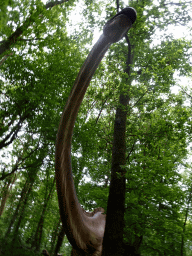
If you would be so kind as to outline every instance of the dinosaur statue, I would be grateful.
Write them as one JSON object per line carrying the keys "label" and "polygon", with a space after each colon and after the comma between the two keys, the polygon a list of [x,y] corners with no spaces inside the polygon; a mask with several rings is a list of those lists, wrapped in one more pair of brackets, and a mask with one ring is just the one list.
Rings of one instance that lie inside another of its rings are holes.
{"label": "dinosaur statue", "polygon": [[102,253],[102,245],[105,227],[106,217],[103,208],[97,208],[91,213],[85,212],[79,203],[76,195],[72,173],[71,158],[71,146],[73,129],[80,105],[90,81],[103,57],[106,52],[109,48],[111,44],[117,42],[123,38],[123,37],[131,27],[136,19],[136,13],[134,9],[130,7],[124,9],[106,23],[103,29],[103,33],[93,47],[82,67],[77,77],[64,109],[62,115],[59,126],[57,135],[56,146],[55,171],[56,175],[56,184],[61,218],[67,237],[73,248],[72,251],[72,255],[87,255],[100,256]]}

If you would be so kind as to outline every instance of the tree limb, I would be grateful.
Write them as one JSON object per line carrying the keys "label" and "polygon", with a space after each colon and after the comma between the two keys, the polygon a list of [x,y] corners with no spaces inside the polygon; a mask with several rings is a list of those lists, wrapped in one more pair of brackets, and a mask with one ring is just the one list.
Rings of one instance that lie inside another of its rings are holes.
{"label": "tree limb", "polygon": [[[24,31],[36,20],[34,19],[38,13],[38,15],[42,14],[37,12],[39,11],[35,11],[34,13],[25,20],[22,26],[18,27],[14,33],[8,37],[8,39],[3,41],[3,42],[0,47],[0,54],[4,53],[5,51],[10,49],[11,45],[12,45],[19,39],[17,39],[23,32]],[[69,1],[67,0],[62,0],[60,1],[50,2],[45,5],[45,9],[51,8],[55,6],[63,3]]]}

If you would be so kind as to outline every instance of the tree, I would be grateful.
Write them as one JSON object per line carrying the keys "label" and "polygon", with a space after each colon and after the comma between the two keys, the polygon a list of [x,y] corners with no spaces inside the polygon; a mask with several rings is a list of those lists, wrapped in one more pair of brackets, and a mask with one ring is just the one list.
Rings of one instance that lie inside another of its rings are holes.
{"label": "tree", "polygon": [[[187,192],[181,191],[179,184],[181,177],[179,173],[180,163],[187,155],[187,146],[191,140],[191,108],[184,103],[190,98],[190,90],[182,87],[182,82],[178,82],[176,74],[182,78],[189,75],[191,71],[190,49],[191,45],[191,35],[187,28],[190,24],[190,2],[162,1],[132,1],[128,3],[137,10],[138,18],[129,36],[132,51],[131,56],[130,77],[125,73],[128,50],[126,40],[114,45],[98,69],[88,90],[75,125],[72,147],[72,163],[81,204],[87,211],[100,205],[107,210],[107,198],[109,189],[111,160],[115,113],[121,93],[128,93],[129,103],[127,110],[126,135],[126,161],[123,167],[126,182],[124,242],[125,247],[143,255],[181,254],[183,227],[186,210],[184,203]],[[0,222],[1,234],[5,234],[17,207],[24,186],[36,157],[45,150],[46,154],[39,162],[33,187],[28,198],[24,216],[21,220],[18,236],[21,238],[22,252],[31,246],[33,236],[37,227],[45,192],[44,179],[46,172],[53,178],[54,172],[54,143],[60,115],[78,71],[88,51],[87,47],[93,37],[93,27],[101,28],[108,18],[117,13],[116,2],[83,1],[83,16],[75,32],[71,31],[69,36],[65,30],[70,9],[73,3],[70,1],[46,10],[41,3],[4,1],[1,7],[1,41],[5,42],[28,18],[30,14],[36,19],[23,32],[2,56],[9,57],[0,65],[2,77],[0,84],[1,92],[1,141],[2,151],[10,145],[9,150],[1,159],[1,184],[4,186],[8,178],[15,174],[17,178],[8,196]],[[55,193],[46,211],[44,222],[41,249],[45,248],[50,252],[53,230],[58,222],[58,211]],[[183,245],[183,254],[189,255],[190,237],[190,218],[188,218]],[[177,39],[168,29],[176,26],[186,30],[187,37]],[[175,84],[181,87],[179,94],[174,93],[171,89]],[[12,228],[15,228],[21,216],[18,214]],[[86,174],[91,180],[88,185],[84,178]],[[119,2],[119,10],[125,6],[124,2]],[[106,10],[106,17],[102,17],[102,10]],[[1,199],[6,197],[1,192]],[[10,155],[12,160],[5,156]]]}

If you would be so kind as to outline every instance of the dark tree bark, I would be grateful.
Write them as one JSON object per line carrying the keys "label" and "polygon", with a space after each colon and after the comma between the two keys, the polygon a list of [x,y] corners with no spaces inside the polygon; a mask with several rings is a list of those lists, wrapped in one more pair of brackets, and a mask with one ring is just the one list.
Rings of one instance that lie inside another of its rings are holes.
{"label": "dark tree bark", "polygon": [[[36,247],[34,248],[38,251],[40,250],[40,246],[42,238],[43,230],[44,220],[45,214],[49,200],[50,200],[53,192],[55,182],[55,178],[50,189],[50,191],[48,191],[48,187],[46,187],[46,191],[45,196],[44,203],[42,207],[42,211],[41,216],[38,223],[34,238],[32,245],[32,247]],[[48,193],[48,197],[47,195]]]}
{"label": "dark tree bark", "polygon": [[14,230],[14,237],[16,237],[17,236],[20,225],[24,216],[25,208],[26,208],[28,199],[31,193],[34,181],[35,180],[32,180],[29,185],[29,187],[23,203],[20,211],[20,215],[18,221]]}
{"label": "dark tree bark", "polygon": [[125,156],[126,148],[125,139],[126,123],[127,111],[126,107],[129,101],[128,96],[121,94],[119,100],[119,106],[116,111],[115,123],[114,126],[114,136],[112,156],[111,180],[109,193],[107,210],[106,225],[103,244],[103,255],[107,256],[108,255],[123,255],[123,237],[124,223],[125,201],[125,179],[124,170],[122,167],[126,162],[126,154]]}
{"label": "dark tree bark", "polygon": [[184,241],[185,229],[187,222],[188,215],[190,208],[191,201],[192,195],[192,187],[190,192],[188,201],[185,215],[185,220],[183,226],[183,230],[181,244],[181,256],[185,255],[184,254],[185,249],[184,246]]}
{"label": "dark tree bark", "polygon": [[54,254],[53,252],[55,247],[57,236],[58,238],[59,231],[62,224],[61,225],[61,220],[60,217],[57,223],[55,223],[55,225],[52,231],[51,240],[51,245],[50,249],[51,255],[55,255]]}
{"label": "dark tree bark", "polygon": [[65,235],[65,232],[62,224],[60,231],[58,235],[58,238],[54,253],[54,256],[57,256],[60,249]]}
{"label": "dark tree bark", "polygon": [[2,190],[2,195],[0,209],[0,216],[2,215],[5,207],[6,202],[9,196],[9,194],[11,190],[13,184],[15,183],[17,177],[15,174],[7,178],[8,182],[6,184],[5,182],[4,188]]}
{"label": "dark tree bark", "polygon": [[[124,227],[125,200],[126,185],[125,182],[125,171],[123,167],[126,163],[126,135],[125,137],[126,127],[127,114],[128,110],[127,107],[129,103],[129,95],[124,93],[120,92],[119,102],[119,106],[117,107],[114,126],[114,132],[113,143],[112,156],[111,179],[108,201],[106,219],[106,225],[103,243],[103,249],[102,256],[117,256],[124,255],[126,252],[125,246],[123,241]],[[126,63],[127,65],[125,71],[130,76],[130,64],[132,63],[131,56],[131,45],[127,35],[125,35],[128,45],[128,55]]]}
{"label": "dark tree bark", "polygon": [[2,141],[0,141],[0,149],[2,149],[2,148],[7,146],[10,145],[17,136],[17,135],[20,130],[22,126],[22,124],[24,120],[21,120],[21,118],[17,124],[16,124]]}
{"label": "dark tree bark", "polygon": [[25,202],[26,197],[28,193],[29,187],[30,189],[30,184],[28,179],[27,179],[25,184],[22,190],[20,199],[14,214],[13,215],[11,220],[7,231],[5,235],[6,238],[11,232],[11,230],[15,222],[18,215],[23,202]]}

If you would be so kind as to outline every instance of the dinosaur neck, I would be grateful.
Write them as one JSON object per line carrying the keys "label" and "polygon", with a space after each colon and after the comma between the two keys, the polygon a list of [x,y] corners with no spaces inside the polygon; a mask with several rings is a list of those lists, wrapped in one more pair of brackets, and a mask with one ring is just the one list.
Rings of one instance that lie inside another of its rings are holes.
{"label": "dinosaur neck", "polygon": [[[87,88],[93,75],[105,53],[111,44],[104,35],[102,35],[91,51],[81,69],[75,82],[63,112],[58,131],[56,143],[56,182],[58,197],[61,218],[68,238],[71,244],[75,247],[84,248],[86,249],[88,236],[91,239],[90,244],[94,244],[99,237],[103,238],[105,223],[105,216],[99,212],[94,215],[94,217],[88,217],[81,208],[76,195],[72,173],[71,158],[71,145],[73,130],[79,108]],[[85,238],[85,242],[81,238]],[[93,226],[95,228],[89,228]]]}
{"label": "dinosaur neck", "polygon": [[96,249],[100,256],[101,251],[105,225],[105,216],[100,210],[91,217],[85,214],[78,201],[76,194],[72,175],[71,156],[71,145],[73,130],[79,108],[87,88],[94,73],[106,52],[112,43],[119,41],[126,32],[131,26],[131,21],[125,15],[121,15],[113,20],[110,20],[104,27],[103,33],[89,54],[80,71],[75,82],[63,112],[58,130],[56,144],[56,162],[55,166],[56,174],[56,183],[61,219],[67,236],[73,247],[78,248],[84,251],[88,251],[92,248]]}

